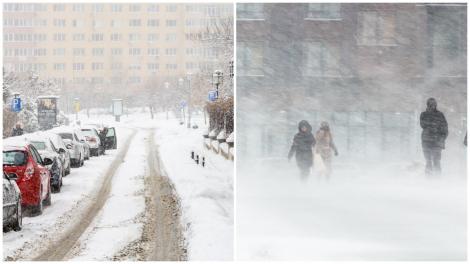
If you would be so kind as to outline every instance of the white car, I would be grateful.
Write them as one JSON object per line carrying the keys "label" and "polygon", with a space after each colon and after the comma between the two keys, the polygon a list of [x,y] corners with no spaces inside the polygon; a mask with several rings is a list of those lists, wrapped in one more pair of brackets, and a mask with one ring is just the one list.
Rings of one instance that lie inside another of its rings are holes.
{"label": "white car", "polygon": [[90,148],[90,155],[93,156],[98,156],[103,154],[104,150],[102,145],[101,142],[98,131],[92,126],[84,126],[80,128],[82,133],[85,137],[86,141],[88,144]]}
{"label": "white car", "polygon": [[75,167],[79,167],[83,166],[86,155],[85,150],[85,145],[84,138],[82,142],[80,140],[81,136],[80,129],[69,127],[59,127],[51,130],[51,132],[61,136],[70,155],[71,162]]}

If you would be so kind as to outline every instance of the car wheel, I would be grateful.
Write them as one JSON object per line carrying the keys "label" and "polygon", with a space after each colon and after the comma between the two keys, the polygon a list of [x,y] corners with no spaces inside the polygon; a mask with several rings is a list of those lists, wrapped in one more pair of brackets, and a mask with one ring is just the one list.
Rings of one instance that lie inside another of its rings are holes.
{"label": "car wheel", "polygon": [[17,209],[15,223],[13,225],[13,230],[16,231],[20,231],[22,228],[22,219],[23,217],[21,203],[21,199],[19,199],[17,203]]}
{"label": "car wheel", "polygon": [[64,176],[69,175],[71,170],[71,162],[70,160],[67,168],[65,171]]}
{"label": "car wheel", "polygon": [[45,200],[44,201],[44,205],[46,206],[50,206],[51,204],[51,185],[49,182],[49,186],[48,193]]}
{"label": "car wheel", "polygon": [[34,206],[32,214],[33,216],[37,216],[42,214],[43,210],[43,203],[41,199],[42,195],[42,186],[41,189],[39,196],[39,201],[37,205],[35,206]]}

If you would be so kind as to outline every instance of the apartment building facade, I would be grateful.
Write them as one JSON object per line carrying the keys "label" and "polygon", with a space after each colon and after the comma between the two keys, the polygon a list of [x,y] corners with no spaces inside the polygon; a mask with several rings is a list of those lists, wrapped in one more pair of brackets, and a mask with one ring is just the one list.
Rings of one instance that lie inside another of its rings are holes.
{"label": "apartment building facade", "polygon": [[232,4],[184,4],[162,3],[82,3],[78,4],[48,3],[25,4],[19,3],[5,3],[3,7],[4,69],[20,73],[33,71],[42,76],[53,79],[61,86],[72,91],[78,87],[89,87],[94,90],[106,91],[110,87],[117,87],[129,95],[143,88],[149,79],[157,77],[176,85],[178,79],[203,69],[211,69],[217,61],[220,51],[217,47],[205,47],[193,37],[206,28],[216,24],[221,20],[234,18]]}

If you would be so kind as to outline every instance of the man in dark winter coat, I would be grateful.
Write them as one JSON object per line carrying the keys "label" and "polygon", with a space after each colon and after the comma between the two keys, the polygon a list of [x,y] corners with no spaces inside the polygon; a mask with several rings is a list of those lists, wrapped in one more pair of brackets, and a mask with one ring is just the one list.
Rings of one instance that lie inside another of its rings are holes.
{"label": "man in dark winter coat", "polygon": [[103,156],[105,154],[106,146],[106,137],[108,130],[107,126],[106,128],[105,126],[100,132],[99,134],[100,140],[102,147],[103,150],[102,151]]}
{"label": "man in dark winter coat", "polygon": [[423,151],[426,162],[426,166],[425,171],[427,176],[433,173],[439,174],[441,170],[440,164],[441,156],[441,152],[445,147],[445,141],[448,135],[448,125],[445,117],[443,113],[437,110],[437,101],[433,98],[429,98],[427,101],[427,107],[426,111],[422,112],[420,116],[420,124],[423,130],[421,134]]}
{"label": "man in dark winter coat", "polygon": [[13,129],[12,132],[12,136],[18,136],[23,135],[23,130],[20,123],[17,123]]}
{"label": "man in dark winter coat", "polygon": [[290,161],[295,152],[296,162],[301,172],[301,175],[304,177],[308,176],[311,168],[313,164],[313,154],[312,149],[316,142],[314,137],[312,133],[312,127],[307,121],[303,120],[299,123],[298,128],[299,132],[294,136],[293,143],[290,149],[288,156],[289,161]]}

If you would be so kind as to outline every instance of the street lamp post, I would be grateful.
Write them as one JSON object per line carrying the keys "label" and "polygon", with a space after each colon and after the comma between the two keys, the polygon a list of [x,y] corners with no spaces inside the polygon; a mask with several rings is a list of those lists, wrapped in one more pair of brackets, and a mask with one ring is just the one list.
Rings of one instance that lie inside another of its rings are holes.
{"label": "street lamp post", "polygon": [[188,101],[188,119],[187,128],[190,128],[191,126],[191,73],[188,72],[187,75],[189,92]]}
{"label": "street lamp post", "polygon": [[222,84],[223,80],[223,72],[219,70],[215,70],[212,76],[212,80],[213,84],[216,86],[216,99],[220,98],[219,97],[219,86]]}

